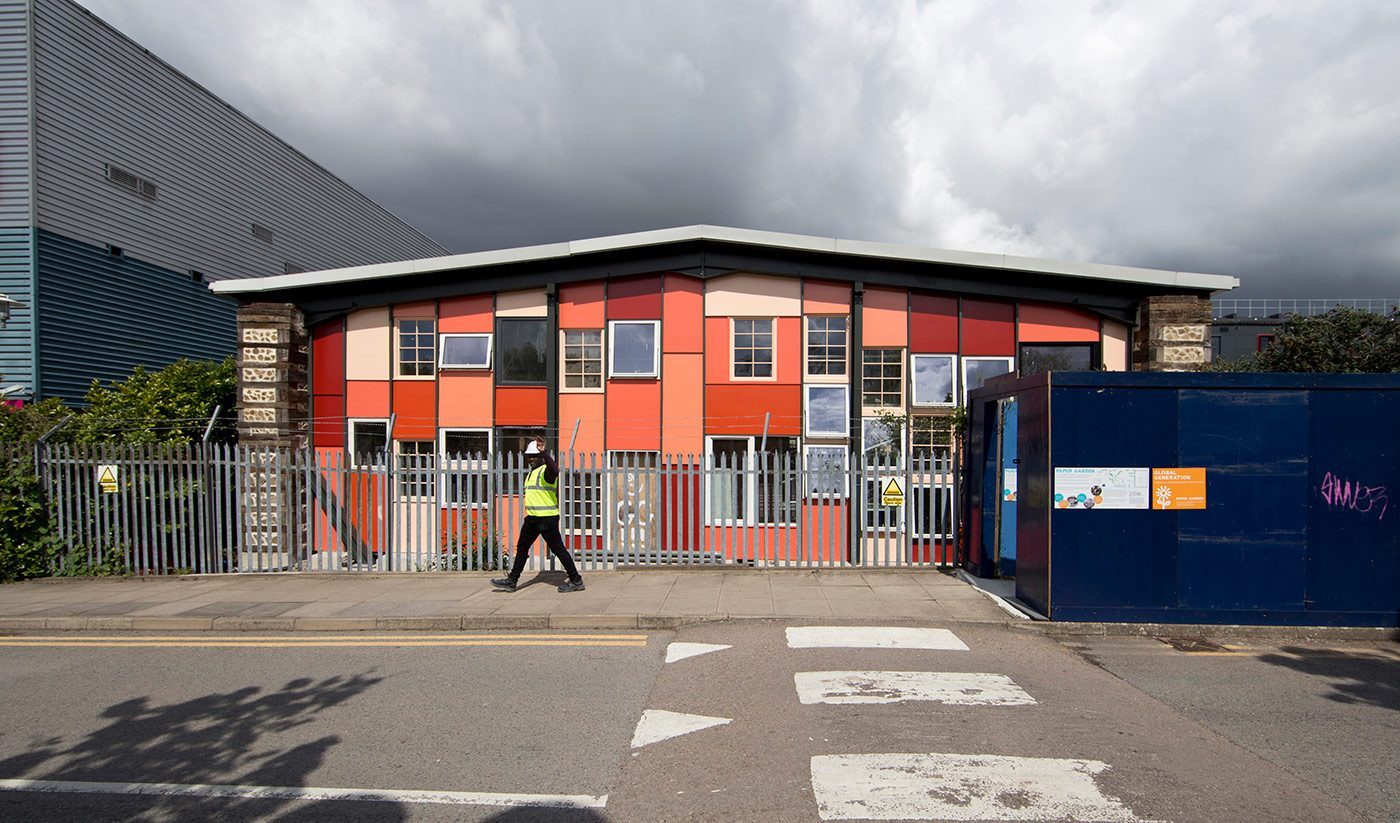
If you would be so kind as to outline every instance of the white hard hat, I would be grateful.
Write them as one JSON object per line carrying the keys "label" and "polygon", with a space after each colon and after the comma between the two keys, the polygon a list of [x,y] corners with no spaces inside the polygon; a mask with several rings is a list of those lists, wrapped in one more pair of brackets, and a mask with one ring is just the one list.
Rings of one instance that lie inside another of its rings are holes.
{"label": "white hard hat", "polygon": [[530,455],[536,455],[541,453],[538,443],[532,440],[527,445],[523,454]]}

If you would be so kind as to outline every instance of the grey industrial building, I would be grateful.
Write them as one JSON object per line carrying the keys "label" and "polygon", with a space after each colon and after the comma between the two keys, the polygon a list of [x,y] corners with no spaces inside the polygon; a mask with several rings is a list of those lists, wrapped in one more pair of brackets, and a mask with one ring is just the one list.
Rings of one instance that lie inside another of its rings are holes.
{"label": "grey industrial building", "polygon": [[13,301],[8,322],[0,325],[0,388],[18,386],[5,399],[26,401],[49,396],[80,400],[92,380],[120,380],[139,364],[157,368],[182,357],[221,359],[235,350],[235,305],[209,291],[207,282],[444,255],[445,249],[71,0],[0,0],[0,293]]}

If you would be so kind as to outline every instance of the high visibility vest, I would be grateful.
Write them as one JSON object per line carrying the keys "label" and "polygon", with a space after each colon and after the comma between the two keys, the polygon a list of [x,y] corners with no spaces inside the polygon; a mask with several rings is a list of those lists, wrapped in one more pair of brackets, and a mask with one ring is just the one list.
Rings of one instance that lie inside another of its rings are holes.
{"label": "high visibility vest", "polygon": [[556,517],[560,515],[557,487],[557,480],[550,482],[545,480],[546,465],[540,465],[528,473],[525,483],[524,496],[526,515],[541,517]]}

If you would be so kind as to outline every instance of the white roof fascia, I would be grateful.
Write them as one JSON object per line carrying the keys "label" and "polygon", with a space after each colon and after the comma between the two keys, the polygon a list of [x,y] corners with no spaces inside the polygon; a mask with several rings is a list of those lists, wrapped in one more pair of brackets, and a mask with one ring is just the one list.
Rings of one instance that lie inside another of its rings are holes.
{"label": "white roof fascia", "polygon": [[1092,263],[1081,263],[865,241],[855,241],[718,226],[694,225],[572,241],[340,269],[255,278],[216,281],[209,286],[216,293],[253,293],[504,264],[566,258],[572,256],[700,240],[708,240],[788,250],[952,265],[987,269],[1026,271],[1081,278],[1203,290],[1229,290],[1239,286],[1238,277],[1173,271]]}

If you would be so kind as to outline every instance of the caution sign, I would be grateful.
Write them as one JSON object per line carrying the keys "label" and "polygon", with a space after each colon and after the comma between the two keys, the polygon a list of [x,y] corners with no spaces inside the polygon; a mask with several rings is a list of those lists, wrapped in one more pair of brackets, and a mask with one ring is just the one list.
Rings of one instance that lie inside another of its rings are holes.
{"label": "caution sign", "polygon": [[99,465],[97,468],[97,481],[103,493],[114,494],[118,492],[118,466],[114,465]]}
{"label": "caution sign", "polygon": [[904,492],[896,478],[890,478],[881,491],[882,505],[888,507],[902,507],[905,502]]}
{"label": "caution sign", "polygon": [[1152,468],[1153,509],[1187,510],[1206,508],[1206,468]]}

